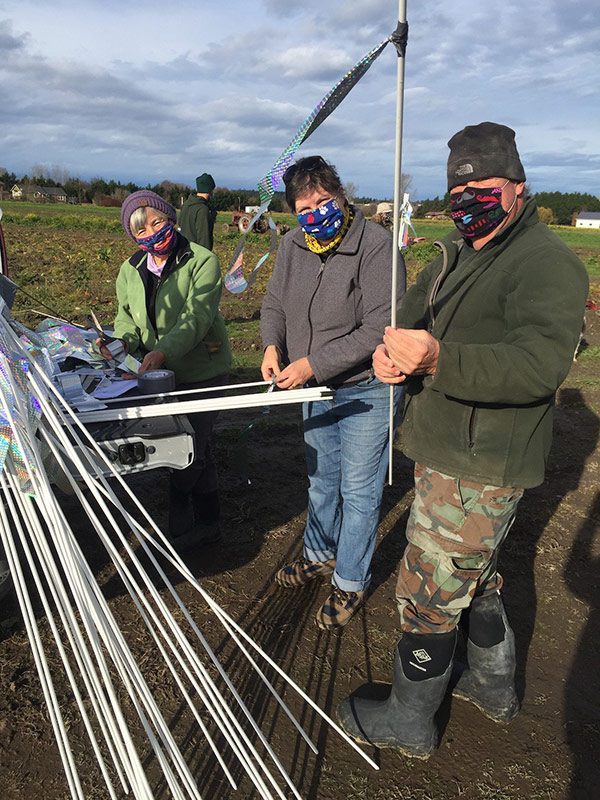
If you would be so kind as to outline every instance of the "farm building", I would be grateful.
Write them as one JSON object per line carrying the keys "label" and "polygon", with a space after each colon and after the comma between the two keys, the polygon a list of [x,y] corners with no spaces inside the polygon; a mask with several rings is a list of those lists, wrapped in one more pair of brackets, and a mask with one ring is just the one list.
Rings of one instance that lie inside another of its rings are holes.
{"label": "farm building", "polygon": [[31,184],[24,184],[20,185],[16,184],[11,189],[12,200],[30,200],[41,202],[58,202],[67,203],[67,194],[64,188],[60,187],[42,187]]}
{"label": "farm building", "polygon": [[444,211],[430,211],[424,214],[425,219],[441,220],[445,220],[449,219],[448,214]]}
{"label": "farm building", "polygon": [[575,219],[575,226],[579,228],[591,228],[600,229],[600,212],[580,212]]}

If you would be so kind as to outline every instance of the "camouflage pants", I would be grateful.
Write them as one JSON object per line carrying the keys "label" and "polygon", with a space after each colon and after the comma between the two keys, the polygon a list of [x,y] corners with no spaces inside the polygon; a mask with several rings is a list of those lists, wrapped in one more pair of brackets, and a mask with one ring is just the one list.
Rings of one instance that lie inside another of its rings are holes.
{"label": "camouflage pants", "polygon": [[448,632],[456,626],[464,609],[468,608],[474,595],[484,595],[501,588],[502,579],[496,568],[499,549],[512,525],[523,490],[512,487],[498,487],[452,477],[416,463],[415,468],[415,498],[412,505],[406,532],[408,543],[401,562],[396,591],[402,631],[423,634]]}

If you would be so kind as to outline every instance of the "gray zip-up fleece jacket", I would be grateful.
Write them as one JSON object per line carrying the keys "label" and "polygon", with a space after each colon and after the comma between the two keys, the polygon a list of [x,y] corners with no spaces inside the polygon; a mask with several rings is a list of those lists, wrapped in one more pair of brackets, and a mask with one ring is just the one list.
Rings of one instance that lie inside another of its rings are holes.
{"label": "gray zip-up fleece jacket", "polygon": [[[307,248],[301,227],[290,231],[281,240],[274,269],[261,310],[261,331],[263,347],[275,344],[287,364],[307,355],[317,383],[335,386],[359,381],[370,375],[372,353],[382,339],[384,329],[390,322],[392,238],[384,228],[365,219],[360,211],[356,209],[354,221],[338,248],[324,260]],[[398,300],[404,294],[406,282],[405,266],[401,255],[398,260]]]}

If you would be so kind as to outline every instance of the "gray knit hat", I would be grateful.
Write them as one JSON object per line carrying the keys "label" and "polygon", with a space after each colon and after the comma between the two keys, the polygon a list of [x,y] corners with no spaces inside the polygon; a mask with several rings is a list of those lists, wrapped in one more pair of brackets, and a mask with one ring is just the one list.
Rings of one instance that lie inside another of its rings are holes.
{"label": "gray knit hat", "polygon": [[515,143],[515,132],[509,127],[491,122],[483,122],[477,125],[468,126],[454,135],[448,142],[450,150],[447,168],[448,188],[449,192],[454,186],[471,181],[481,180],[490,177],[502,177],[517,181],[526,181],[525,173]]}
{"label": "gray knit hat", "polygon": [[214,190],[216,185],[212,175],[204,173],[196,178],[196,191],[199,193],[210,193]]}
{"label": "gray knit hat", "polygon": [[126,233],[133,241],[137,241],[130,230],[130,219],[132,215],[138,208],[145,207],[153,208],[163,213],[170,220],[175,224],[177,220],[176,209],[169,203],[157,194],[147,189],[143,189],[132,193],[126,197],[121,206],[121,222]]}

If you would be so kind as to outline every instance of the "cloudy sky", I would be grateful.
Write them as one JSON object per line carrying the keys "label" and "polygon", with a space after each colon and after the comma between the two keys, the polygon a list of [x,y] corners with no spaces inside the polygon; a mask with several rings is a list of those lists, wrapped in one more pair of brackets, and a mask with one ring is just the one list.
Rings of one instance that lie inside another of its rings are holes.
{"label": "cloudy sky", "polygon": [[[330,0],[325,4],[280,0],[146,0],[139,2],[107,0],[0,0],[0,165],[21,174],[35,164],[58,165],[85,179],[96,176],[146,183],[169,179],[191,184],[198,172],[211,171],[220,186],[251,188],[270,167],[318,100],[358,59],[395,29],[398,5],[394,0]],[[597,0],[506,0],[496,3],[458,3],[454,0],[408,1],[409,41],[406,59],[403,171],[411,175],[414,199],[443,194],[448,138],[462,127],[489,119],[513,126],[532,190],[600,192],[600,27]],[[337,165],[344,180],[352,181],[361,195],[389,196],[393,190],[396,53],[390,45],[344,102],[299,151],[302,156],[320,152]]]}

